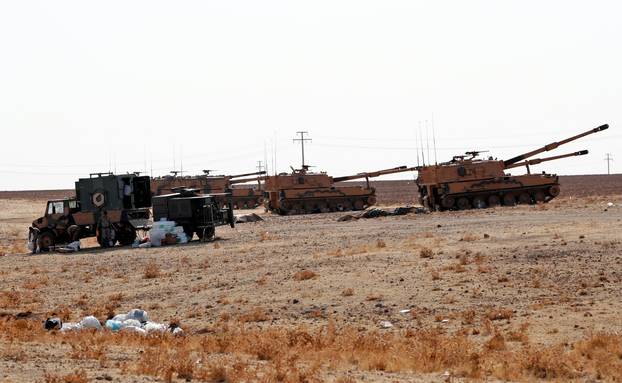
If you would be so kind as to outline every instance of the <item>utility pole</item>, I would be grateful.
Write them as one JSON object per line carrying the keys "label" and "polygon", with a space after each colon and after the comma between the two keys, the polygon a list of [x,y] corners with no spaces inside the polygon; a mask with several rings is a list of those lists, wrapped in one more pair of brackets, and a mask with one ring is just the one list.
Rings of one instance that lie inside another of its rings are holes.
{"label": "utility pole", "polygon": [[606,153],[606,158],[604,159],[607,163],[607,174],[610,175],[610,162],[613,162],[613,158],[611,154],[610,153]]}
{"label": "utility pole", "polygon": [[305,156],[304,145],[306,141],[312,142],[312,139],[308,138],[305,138],[304,135],[309,133],[306,131],[298,131],[297,133],[300,137],[301,138],[292,139],[295,144],[298,140],[301,144],[302,158],[302,169],[306,168],[305,167]]}
{"label": "utility pole", "polygon": [[257,164],[256,168],[257,168],[259,172],[263,171],[263,167],[262,162],[260,159],[258,162],[257,160]]}

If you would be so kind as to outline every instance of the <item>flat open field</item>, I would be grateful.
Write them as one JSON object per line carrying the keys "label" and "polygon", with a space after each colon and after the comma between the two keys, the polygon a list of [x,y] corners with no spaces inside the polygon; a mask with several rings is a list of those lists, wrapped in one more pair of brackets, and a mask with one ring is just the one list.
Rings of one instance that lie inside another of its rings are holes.
{"label": "flat open field", "polygon": [[[345,213],[282,217],[262,213],[265,221],[218,228],[216,242],[147,249],[86,249],[76,254],[0,255],[0,382],[177,381],[255,381],[278,382],[431,381],[496,380],[621,381],[622,371],[622,177],[583,176],[562,179],[563,196],[546,205],[426,214],[337,222]],[[41,321],[54,314],[73,321],[92,314],[103,321],[112,313],[120,313],[143,307],[154,321],[179,323],[186,333],[185,337],[139,335],[88,331],[70,334],[43,331]],[[0,200],[0,251],[11,254],[22,250],[26,228],[44,210],[43,196],[11,194]],[[377,183],[381,202],[387,205],[409,202],[410,184]]]}

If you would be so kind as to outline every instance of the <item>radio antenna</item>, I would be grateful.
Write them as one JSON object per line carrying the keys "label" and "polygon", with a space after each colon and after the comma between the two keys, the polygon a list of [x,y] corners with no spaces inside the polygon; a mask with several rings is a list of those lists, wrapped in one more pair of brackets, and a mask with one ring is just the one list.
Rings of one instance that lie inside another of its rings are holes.
{"label": "radio antenna", "polygon": [[434,154],[435,162],[436,166],[438,164],[437,159],[437,153],[435,137],[435,133],[434,118],[434,114],[432,114],[432,118],[431,123],[432,127],[433,141]]}
{"label": "radio antenna", "polygon": [[[417,166],[420,166],[420,161],[418,144],[417,135],[417,131],[415,131],[415,148],[417,160]],[[418,123],[419,127],[419,131],[421,127],[421,122],[419,121]]]}
{"label": "radio antenna", "polygon": [[419,129],[419,135],[421,146],[421,150],[422,160],[423,166],[426,166],[425,156],[423,148],[423,144],[422,133],[421,129]]}

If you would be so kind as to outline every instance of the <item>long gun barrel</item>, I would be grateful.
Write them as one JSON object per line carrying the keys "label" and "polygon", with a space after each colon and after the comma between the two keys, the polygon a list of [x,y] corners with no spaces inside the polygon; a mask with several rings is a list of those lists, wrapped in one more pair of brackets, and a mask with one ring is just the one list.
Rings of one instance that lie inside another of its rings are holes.
{"label": "long gun barrel", "polygon": [[579,156],[588,154],[588,150],[583,150],[581,151],[555,156],[538,159],[529,160],[512,164],[506,167],[506,169],[514,168],[524,166],[535,165],[544,162],[575,156]]}
{"label": "long gun barrel", "polygon": [[338,177],[333,178],[334,182],[339,182],[357,179],[364,178],[368,179],[369,178],[376,177],[384,175],[389,174],[399,173],[408,171],[415,170],[414,168],[409,168],[406,166],[400,166],[394,168],[371,172],[360,173],[355,175]]}
{"label": "long gun barrel", "polygon": [[262,175],[266,174],[266,171],[260,171],[256,172],[241,174],[227,176],[232,179],[234,178],[237,178],[251,176],[258,175]]}
{"label": "long gun barrel", "polygon": [[241,184],[250,182],[254,182],[261,181],[265,180],[265,177],[255,177],[253,178],[249,178],[230,180],[229,183],[232,184]]}
{"label": "long gun barrel", "polygon": [[588,135],[602,131],[608,129],[609,125],[607,123],[596,128],[587,131],[583,133],[579,134],[558,142],[554,142],[535,150],[515,157],[508,160],[504,161],[504,168],[510,168],[510,166],[542,152],[549,151],[555,149],[559,146],[578,139]]}

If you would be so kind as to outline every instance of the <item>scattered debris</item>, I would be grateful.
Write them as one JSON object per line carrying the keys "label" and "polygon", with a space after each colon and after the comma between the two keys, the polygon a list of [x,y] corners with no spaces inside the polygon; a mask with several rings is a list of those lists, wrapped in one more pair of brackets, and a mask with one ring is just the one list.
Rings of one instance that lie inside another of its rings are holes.
{"label": "scattered debris", "polygon": [[384,329],[388,329],[393,327],[393,324],[391,322],[387,321],[383,321],[381,322],[380,323],[380,327]]}
{"label": "scattered debris", "polygon": [[243,223],[256,222],[263,221],[262,217],[254,213],[250,213],[252,214],[241,215],[235,216],[235,223]]}
{"label": "scattered debris", "polygon": [[[168,331],[175,335],[179,335],[183,334],[183,330],[175,323],[168,325],[149,321],[149,317],[146,311],[139,309],[134,309],[125,314],[119,314],[105,322],[105,328],[114,332],[121,331],[139,333],[137,334],[162,333]],[[68,322],[63,323],[60,318],[48,318],[44,323],[44,328],[49,331],[54,330],[59,330],[63,332],[77,331],[87,329],[101,330],[104,328],[96,317],[92,316],[86,316],[78,323]]]}
{"label": "scattered debris", "polygon": [[409,309],[405,309],[398,311],[402,314],[406,314],[411,312],[411,310]]}
{"label": "scattered debris", "polygon": [[64,253],[69,253],[76,252],[80,250],[80,240],[69,243],[68,245],[56,249],[57,252]]}
{"label": "scattered debris", "polygon": [[426,213],[426,209],[419,207],[399,207],[392,210],[383,210],[385,209],[372,208],[355,215],[349,214],[341,217],[336,221],[342,222],[346,221],[357,220],[361,218],[376,218],[381,217],[392,216],[405,215],[411,213],[419,214]]}

